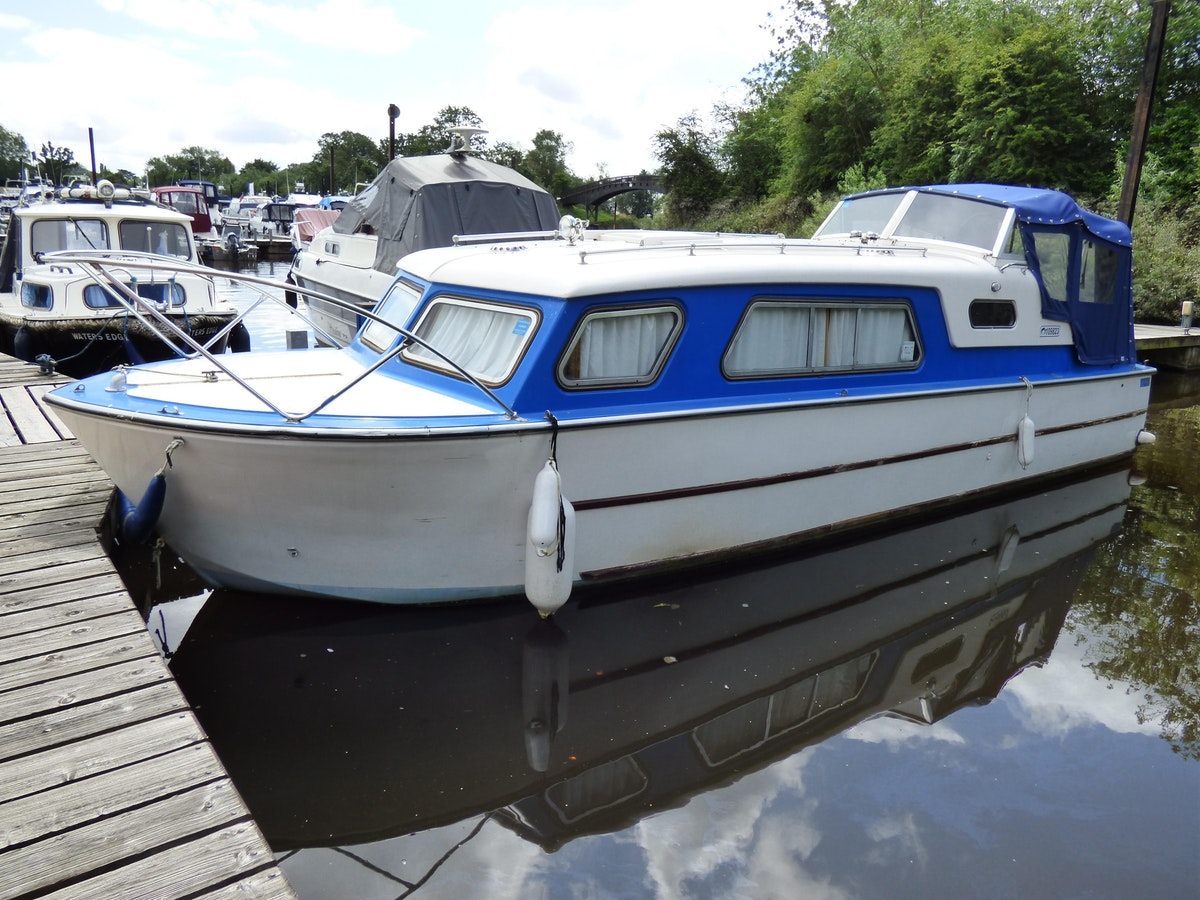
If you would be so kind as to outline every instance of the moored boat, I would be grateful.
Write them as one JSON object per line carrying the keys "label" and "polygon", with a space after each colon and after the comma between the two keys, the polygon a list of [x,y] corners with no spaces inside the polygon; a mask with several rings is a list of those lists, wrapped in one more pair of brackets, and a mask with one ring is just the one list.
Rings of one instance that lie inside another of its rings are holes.
{"label": "moored boat", "polygon": [[137,498],[173,448],[158,533],[208,581],[227,587],[396,603],[447,602],[525,593],[543,613],[561,607],[575,586],[712,563],[1008,490],[1130,456],[1142,439],[1152,370],[1133,359],[1130,233],[1125,225],[1088,213],[1058,192],[989,185],[953,185],[877,192],[845,199],[813,239],[585,231],[568,221],[558,241],[513,239],[424,251],[404,257],[398,278],[349,347],[143,365],[51,393],[48,399],[123,492]]}
{"label": "moored boat", "polygon": [[362,313],[374,307],[394,280],[399,259],[416,250],[451,245],[458,236],[485,233],[554,230],[559,218],[556,203],[549,193],[513,169],[467,154],[467,140],[456,134],[456,144],[445,154],[393,159],[362,192],[345,203],[341,215],[332,224],[316,233],[294,258],[287,281],[349,303],[337,304],[316,296],[309,303],[316,328],[338,345],[348,344],[364,320]]}
{"label": "moored boat", "polygon": [[[212,279],[196,273],[134,271],[120,268],[121,260],[156,256],[190,266],[199,260],[189,216],[151,201],[149,197],[101,180],[96,186],[80,185],[57,192],[53,198],[15,207],[0,262],[0,351],[79,377],[126,363],[165,359],[182,354],[188,336],[199,344],[215,340],[210,349],[221,352],[232,334],[239,349],[248,349],[248,333],[236,321],[237,309],[218,298]],[[53,260],[53,253],[81,249],[109,252],[110,272],[101,279],[86,268]]]}

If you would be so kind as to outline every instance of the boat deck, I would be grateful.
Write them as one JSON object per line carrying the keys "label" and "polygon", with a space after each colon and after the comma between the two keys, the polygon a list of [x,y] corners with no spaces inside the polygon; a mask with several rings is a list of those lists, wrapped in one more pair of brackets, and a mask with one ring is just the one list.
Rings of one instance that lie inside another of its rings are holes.
{"label": "boat deck", "polygon": [[116,897],[291,898],[295,896],[148,633],[141,615],[97,539],[96,524],[104,514],[113,485],[41,401],[43,393],[67,379],[40,375],[37,368],[0,355],[0,897]]}

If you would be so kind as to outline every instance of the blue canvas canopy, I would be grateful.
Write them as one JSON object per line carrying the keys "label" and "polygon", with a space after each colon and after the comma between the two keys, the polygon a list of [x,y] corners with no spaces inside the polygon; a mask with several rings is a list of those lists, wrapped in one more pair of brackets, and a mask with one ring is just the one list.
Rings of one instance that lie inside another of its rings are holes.
{"label": "blue canvas canopy", "polygon": [[1132,291],[1132,236],[1128,224],[1084,210],[1069,194],[1050,189],[979,183],[966,183],[889,189],[856,195],[853,199],[914,191],[994,204],[1014,210],[1026,261],[1039,286],[1044,317],[1070,324],[1078,359],[1085,364],[1102,365],[1131,362],[1135,357]]}

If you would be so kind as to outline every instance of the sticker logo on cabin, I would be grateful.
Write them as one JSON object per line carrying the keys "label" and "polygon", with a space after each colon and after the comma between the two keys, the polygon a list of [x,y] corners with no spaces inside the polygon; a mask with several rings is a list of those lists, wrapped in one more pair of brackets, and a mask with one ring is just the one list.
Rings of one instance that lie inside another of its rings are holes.
{"label": "sticker logo on cabin", "polygon": [[1040,336],[1044,338],[1051,338],[1060,336],[1061,332],[1061,326],[1054,325],[1056,326],[1042,326],[1040,332]]}

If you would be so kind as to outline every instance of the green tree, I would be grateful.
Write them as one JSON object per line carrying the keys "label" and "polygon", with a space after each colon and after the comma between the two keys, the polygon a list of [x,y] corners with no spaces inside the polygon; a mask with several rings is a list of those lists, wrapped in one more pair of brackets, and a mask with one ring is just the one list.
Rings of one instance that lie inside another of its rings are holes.
{"label": "green tree", "polygon": [[330,132],[322,135],[318,142],[319,149],[312,159],[309,167],[303,170],[301,179],[309,190],[335,193],[341,191],[353,192],[356,184],[372,181],[386,163],[386,145],[382,149],[378,142],[358,132],[344,131],[336,133]]}
{"label": "green tree", "polygon": [[229,179],[235,174],[236,170],[232,162],[218,151],[195,146],[184,148],[177,153],[152,158],[145,164],[150,187],[173,184],[182,179],[198,179],[216,182]]}
{"label": "green tree", "polygon": [[1013,41],[996,47],[991,54],[978,59],[962,90],[963,99],[958,108],[950,173],[953,181],[987,181],[1040,185],[1093,195],[1103,194],[1107,185],[1112,144],[1097,126],[1080,71],[1071,53],[1063,51],[1064,31],[1051,23],[1041,23],[1021,32]]}
{"label": "green tree", "polygon": [[20,178],[22,167],[29,160],[29,149],[24,138],[18,134],[0,126],[0,178],[7,179]]}
{"label": "green tree", "polygon": [[534,136],[532,149],[525,153],[517,167],[520,172],[556,197],[561,196],[579,183],[572,175],[566,161],[566,156],[572,149],[572,145],[564,139],[561,133],[545,129],[540,131]]}
{"label": "green tree", "polygon": [[[403,156],[419,156],[445,153],[449,149],[451,140],[451,129],[455,127],[482,127],[482,119],[468,107],[447,106],[438,112],[432,122],[423,126],[415,133],[396,134],[397,154]],[[472,152],[481,153],[486,150],[486,141],[482,135],[475,135],[471,142]]]}
{"label": "green tree", "polygon": [[938,183],[949,179],[956,112],[961,104],[960,85],[964,55],[969,52],[961,38],[947,33],[938,33],[913,42],[895,61],[887,104],[881,112],[879,123],[871,134],[871,144],[865,155],[868,162],[894,183],[905,184]]}
{"label": "green tree", "polygon": [[723,177],[717,163],[717,143],[712,134],[705,130],[699,117],[693,113],[679,119],[675,127],[662,129],[655,135],[653,144],[656,157],[662,164],[661,179],[668,192],[666,200],[669,217],[678,223],[692,222],[706,215],[721,193]]}
{"label": "green tree", "polygon": [[66,177],[74,173],[75,167],[74,152],[68,148],[62,147],[56,147],[47,141],[35,154],[36,160],[42,171],[45,178],[57,185],[63,184]]}
{"label": "green tree", "polygon": [[230,195],[237,196],[250,192],[250,185],[254,185],[254,192],[260,192],[266,191],[275,192],[275,187],[278,182],[278,174],[279,168],[274,162],[256,158],[243,166],[230,180],[228,186]]}

